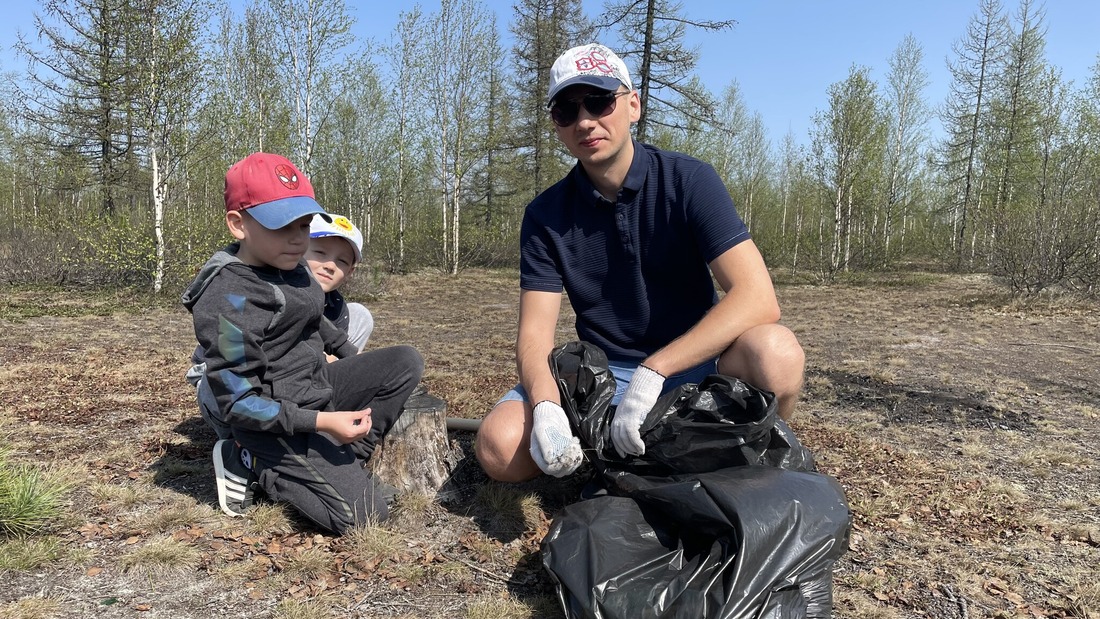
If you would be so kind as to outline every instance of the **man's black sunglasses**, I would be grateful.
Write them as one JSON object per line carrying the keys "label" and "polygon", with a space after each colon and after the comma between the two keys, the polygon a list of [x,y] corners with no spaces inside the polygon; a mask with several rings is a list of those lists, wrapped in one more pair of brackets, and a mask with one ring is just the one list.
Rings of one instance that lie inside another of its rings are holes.
{"label": "man's black sunglasses", "polygon": [[555,99],[550,106],[550,115],[554,123],[560,127],[568,127],[577,121],[581,104],[588,113],[597,118],[602,117],[614,111],[617,97],[630,93],[626,92],[609,92],[589,93],[580,98],[568,99]]}

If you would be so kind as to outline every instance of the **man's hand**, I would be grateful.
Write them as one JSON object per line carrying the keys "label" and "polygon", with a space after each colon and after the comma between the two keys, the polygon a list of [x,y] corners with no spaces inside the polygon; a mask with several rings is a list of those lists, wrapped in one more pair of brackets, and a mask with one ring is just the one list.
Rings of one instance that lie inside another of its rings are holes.
{"label": "man's hand", "polygon": [[583,460],[579,439],[573,435],[566,414],[560,405],[545,399],[535,406],[533,412],[534,422],[530,442],[530,454],[542,472],[557,477],[563,477],[572,473],[579,467]]}
{"label": "man's hand", "polygon": [[365,437],[370,431],[372,427],[371,409],[367,408],[360,411],[351,412],[347,411],[332,412],[322,411],[317,414],[317,431],[326,433],[339,443],[345,445]]}
{"label": "man's hand", "polygon": [[632,378],[615,412],[610,432],[612,442],[619,456],[625,458],[627,454],[638,456],[645,454],[645,446],[640,436],[640,428],[659,397],[664,386],[665,376],[643,365],[639,365]]}

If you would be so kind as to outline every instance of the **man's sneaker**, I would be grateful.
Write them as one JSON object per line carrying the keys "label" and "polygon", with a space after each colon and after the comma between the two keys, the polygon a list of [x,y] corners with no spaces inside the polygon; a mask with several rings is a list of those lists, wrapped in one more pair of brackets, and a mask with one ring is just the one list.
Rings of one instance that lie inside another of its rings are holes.
{"label": "man's sneaker", "polygon": [[219,502],[223,512],[234,517],[243,515],[253,504],[258,478],[253,469],[254,463],[249,452],[232,439],[223,439],[216,442],[213,451],[213,458]]}

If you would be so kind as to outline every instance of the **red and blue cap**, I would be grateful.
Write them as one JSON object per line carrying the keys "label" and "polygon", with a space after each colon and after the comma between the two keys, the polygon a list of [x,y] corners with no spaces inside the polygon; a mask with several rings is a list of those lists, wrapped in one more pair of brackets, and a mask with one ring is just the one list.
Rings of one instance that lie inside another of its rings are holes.
{"label": "red and blue cap", "polygon": [[247,210],[250,215],[264,227],[271,230],[280,229],[305,216],[320,215],[327,220],[331,218],[315,199],[313,188],[308,178],[291,162],[283,156],[268,153],[256,152],[246,157],[229,168],[226,174],[224,193],[226,212]]}

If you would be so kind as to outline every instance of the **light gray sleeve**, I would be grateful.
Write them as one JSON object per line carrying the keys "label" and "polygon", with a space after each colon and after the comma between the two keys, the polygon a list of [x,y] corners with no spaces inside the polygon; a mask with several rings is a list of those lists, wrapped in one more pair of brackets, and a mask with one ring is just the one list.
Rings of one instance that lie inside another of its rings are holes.
{"label": "light gray sleeve", "polygon": [[347,303],[347,307],[349,314],[348,339],[359,351],[363,350],[374,328],[374,321],[373,316],[369,310],[361,304],[357,303]]}

